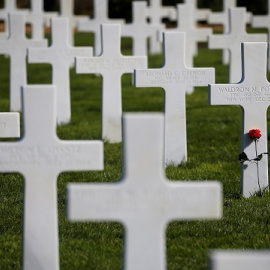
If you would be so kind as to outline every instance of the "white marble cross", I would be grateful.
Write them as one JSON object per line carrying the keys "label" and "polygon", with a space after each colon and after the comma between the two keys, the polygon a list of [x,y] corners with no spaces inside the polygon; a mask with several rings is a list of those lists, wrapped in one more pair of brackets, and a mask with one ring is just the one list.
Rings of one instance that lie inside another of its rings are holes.
{"label": "white marble cross", "polygon": [[78,25],[78,30],[82,32],[94,32],[95,34],[95,43],[94,50],[95,56],[97,56],[101,55],[102,51],[101,36],[101,24],[123,24],[125,20],[121,19],[110,19],[108,16],[108,0],[94,0],[94,14],[95,18],[94,19],[84,20],[79,20]]}
{"label": "white marble cross", "polygon": [[15,138],[20,137],[20,117],[19,113],[14,112],[12,113],[5,113],[1,112],[0,115],[0,138]]}
{"label": "white marble cross", "polygon": [[57,16],[57,12],[44,12],[44,0],[32,0],[31,3],[31,11],[26,12],[26,22],[31,24],[32,28],[32,39],[38,40],[42,40],[44,37],[44,26],[49,23],[50,18]]}
{"label": "white marble cross", "polygon": [[266,250],[254,251],[249,250],[245,251],[231,250],[226,250],[222,251],[216,250],[211,253],[210,259],[211,265],[210,269],[213,270],[256,270],[270,270],[270,251]]}
{"label": "white marble cross", "polygon": [[134,73],[134,81],[136,87],[162,87],[165,92],[165,146],[165,165],[178,165],[187,160],[186,122],[186,113],[185,94],[188,89],[193,86],[207,86],[209,83],[214,82],[214,68],[190,68],[185,65],[185,33],[177,32],[165,32],[163,40],[164,46],[164,64],[162,68],[158,69],[148,69],[142,70],[136,69]]}
{"label": "white marble cross", "polygon": [[[0,9],[0,20],[3,20],[5,24],[5,36],[8,37],[9,33],[9,22],[8,15],[9,13],[20,12],[26,12],[29,10],[25,9],[18,9],[17,6],[17,0],[4,0],[4,8],[2,9]],[[3,37],[4,35],[4,34],[2,35]]]}
{"label": "white marble cross", "polygon": [[161,26],[147,23],[147,2],[143,1],[144,2],[138,1],[133,1],[132,6],[133,22],[129,24],[123,24],[121,28],[121,35],[124,37],[132,37],[133,41],[133,55],[148,55],[148,47],[147,42],[150,37],[150,42],[154,42],[151,40],[156,40],[158,31],[160,32]]}
{"label": "white marble cross", "polygon": [[168,181],[165,176],[163,164],[164,136],[164,116],[160,114],[126,114],[123,119],[124,133],[124,176],[118,183],[94,183],[68,184],[67,193],[67,200],[68,218],[73,221],[113,221],[122,222],[125,227],[125,242],[124,269],[134,270],[149,269],[162,270],[166,269],[166,227],[169,222],[176,220],[215,219],[220,218],[222,214],[222,190],[219,182]]}
{"label": "white marble cross", "polygon": [[167,32],[174,31],[185,32],[186,34],[186,54],[185,61],[188,67],[193,67],[193,57],[197,55],[198,51],[197,44],[199,42],[205,42],[209,39],[206,38],[212,33],[212,29],[210,28],[197,28],[192,18],[193,18],[193,9],[191,5],[189,4],[178,4],[177,7],[177,25],[175,28],[166,30]]}
{"label": "white marble cross", "polygon": [[75,57],[79,56],[84,57],[90,57],[93,55],[93,51],[91,47],[73,47],[69,45],[69,22],[67,18],[53,18],[52,21],[52,45],[47,48],[30,48],[28,51],[28,59],[29,63],[51,63],[53,72],[52,77],[52,84],[57,86],[57,120],[58,124],[65,124],[70,122],[71,116],[70,84],[70,78],[69,69],[71,65],[75,63]]}
{"label": "white marble cross", "polygon": [[[197,5],[197,0],[185,0],[183,1],[187,4],[191,4],[193,8],[193,16],[192,18],[195,24],[199,21],[207,21],[208,17],[211,12],[211,10],[209,9],[199,9],[197,8],[198,4]],[[228,0],[223,0],[226,1]]]}
{"label": "white marble cross", "polygon": [[[228,33],[230,28],[229,27],[229,9],[237,6],[236,4],[236,0],[223,0],[223,11],[221,12],[214,12],[210,13],[208,19],[208,23],[213,24],[222,24],[223,26],[223,33]],[[227,49],[223,50],[223,60],[222,58],[223,64],[229,64],[229,53]],[[250,23],[251,22],[252,14],[249,12],[247,12],[246,15],[246,23]]]}
{"label": "white marble cross", "polygon": [[21,86],[26,85],[26,64],[27,48],[32,47],[47,47],[47,40],[40,40],[42,41],[27,39],[25,36],[25,14],[21,13],[13,13],[9,15],[9,27],[10,27],[8,40],[0,40],[0,54],[5,54],[10,55],[10,110],[15,111],[20,111],[22,106],[21,102]]}
{"label": "white marble cross", "polygon": [[223,35],[218,34],[209,36],[209,42],[208,44],[210,49],[228,49],[230,52],[230,70],[229,79],[230,83],[236,83],[240,81],[241,77],[241,42],[262,42],[267,41],[267,35],[263,34],[248,34],[246,31],[246,18],[245,20],[246,12],[246,8],[233,8],[229,9],[230,29],[228,33]]}
{"label": "white marble cross", "polygon": [[[261,15],[253,16],[252,27],[257,28],[255,27],[267,28],[268,32],[268,42],[270,45],[270,0],[268,0],[268,13],[265,15]],[[270,57],[268,57],[268,71],[270,71]],[[270,53],[270,46],[268,46],[268,56]]]}
{"label": "white marble cross", "polygon": [[57,178],[59,174],[65,171],[103,170],[103,145],[101,141],[62,141],[57,138],[56,131],[56,88],[53,86],[36,85],[34,86],[28,86],[23,88],[23,98],[24,136],[20,141],[14,142],[0,142],[0,171],[8,173],[15,172],[21,173],[25,179],[24,194],[23,235],[23,269],[27,270],[38,269],[47,269],[54,270],[59,269],[58,230]]}
{"label": "white marble cross", "polygon": [[122,74],[133,73],[135,68],[147,68],[147,56],[123,56],[121,53],[121,25],[105,24],[102,27],[102,54],[98,57],[90,57],[86,58],[80,57],[76,57],[76,73],[96,74],[99,73],[103,76],[102,99],[102,138],[112,143],[122,142],[122,130],[121,119],[122,113],[121,82]]}
{"label": "white marble cross", "polygon": [[[242,45],[242,78],[240,82],[236,84],[213,84],[209,86],[209,100],[211,105],[240,105],[243,111],[242,128],[242,151],[245,152],[250,159],[255,158],[255,145],[248,135],[250,129],[260,129],[262,135],[258,143],[258,154],[268,152],[267,141],[268,137],[267,132],[267,110],[270,103],[270,84],[267,79],[266,75],[267,49],[267,43],[253,43],[249,42]],[[241,164],[241,190],[244,196],[247,197],[251,196],[254,192],[259,191],[256,162],[246,162]],[[268,158],[266,154],[259,162],[259,171],[260,185],[262,189],[268,186]]]}
{"label": "white marble cross", "polygon": [[177,16],[176,17],[176,12],[175,7],[169,6],[163,6],[162,4],[162,0],[149,0],[149,5],[147,9],[148,18],[150,19],[150,23],[153,24],[160,24],[162,23],[162,19],[167,18],[168,18],[175,21]]}
{"label": "white marble cross", "polygon": [[60,11],[61,17],[67,17],[69,20],[69,41],[70,45],[74,45],[74,30],[77,26],[79,20],[87,20],[88,18],[88,16],[78,15],[74,15],[74,0],[61,0],[60,3]]}

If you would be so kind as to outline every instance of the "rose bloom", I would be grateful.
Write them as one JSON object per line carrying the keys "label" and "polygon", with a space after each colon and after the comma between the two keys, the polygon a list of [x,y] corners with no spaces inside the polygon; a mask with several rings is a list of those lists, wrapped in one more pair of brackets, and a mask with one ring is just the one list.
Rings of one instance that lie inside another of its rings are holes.
{"label": "rose bloom", "polygon": [[251,139],[255,140],[260,138],[261,136],[261,131],[258,129],[252,129],[249,131],[249,135]]}

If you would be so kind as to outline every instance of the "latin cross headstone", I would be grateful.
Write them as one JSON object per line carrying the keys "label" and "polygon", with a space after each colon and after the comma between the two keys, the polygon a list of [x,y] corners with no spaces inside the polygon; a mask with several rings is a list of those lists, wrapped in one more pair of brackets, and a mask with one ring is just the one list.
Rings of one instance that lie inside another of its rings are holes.
{"label": "latin cross headstone", "polygon": [[[222,24],[223,26],[223,33],[228,33],[229,31],[229,9],[232,8],[237,7],[236,0],[224,0],[223,3],[223,11],[221,12],[211,12],[208,17],[208,23],[213,24]],[[222,57],[223,64],[229,64],[229,54],[228,50],[223,50],[223,59]],[[252,16],[250,12],[247,12],[246,15],[246,23],[250,23],[251,21]]]}
{"label": "latin cross headstone", "polygon": [[74,1],[76,0],[61,0],[60,3],[60,11],[61,17],[67,17],[69,20],[69,43],[72,45],[74,45],[74,30],[77,26],[79,20],[87,20],[88,18],[88,16],[79,15],[75,15],[74,12]]}
{"label": "latin cross headstone", "polygon": [[197,28],[192,18],[193,18],[193,9],[191,5],[189,4],[178,4],[177,7],[177,25],[176,27],[172,29],[166,30],[167,32],[174,31],[185,32],[186,34],[186,56],[185,61],[188,67],[193,67],[193,57],[197,55],[198,51],[197,44],[199,42],[205,42],[207,41],[207,37],[212,33],[212,29],[208,28]]}
{"label": "latin cross headstone", "polygon": [[133,22],[129,24],[122,25],[121,30],[121,35],[124,37],[132,37],[133,41],[133,55],[148,55],[148,47],[147,43],[149,37],[151,41],[157,39],[157,35],[158,31],[162,28],[158,25],[151,24],[147,22],[147,2],[133,1],[132,4],[132,12]]}
{"label": "latin cross headstone", "polygon": [[121,53],[121,25],[105,24],[102,27],[102,54],[97,57],[76,57],[76,73],[92,74],[101,74],[103,78],[102,95],[102,138],[107,140],[112,143],[122,142],[122,130],[121,119],[122,113],[121,82],[121,78],[123,74],[132,73],[137,68],[147,68],[147,56],[123,56]]}
{"label": "latin cross headstone", "polygon": [[95,0],[93,1],[94,7],[94,19],[83,20],[79,20],[78,25],[78,30],[82,32],[94,32],[95,36],[95,43],[94,50],[95,56],[97,56],[101,55],[102,51],[101,38],[101,24],[123,24],[125,20],[121,19],[110,19],[108,16],[108,0]]}
{"label": "latin cross headstone", "polygon": [[241,77],[241,42],[262,42],[267,41],[267,35],[263,34],[248,34],[246,31],[246,18],[245,20],[246,12],[246,8],[233,8],[229,10],[229,15],[230,29],[228,33],[223,35],[218,34],[209,36],[209,41],[208,45],[210,49],[228,49],[230,53],[230,70],[229,79],[230,83],[236,83],[240,81]]}
{"label": "latin cross headstone", "polygon": [[14,112],[10,113],[2,113],[1,111],[0,116],[0,138],[15,138],[20,137],[20,117],[19,113]]}
{"label": "latin cross headstone", "polygon": [[[268,43],[270,43],[270,0],[268,0],[268,13],[265,15],[261,15],[253,16],[252,27],[257,28],[255,27],[267,28],[268,32]],[[270,71],[270,57],[268,57],[268,71]],[[268,47],[268,56],[270,53],[270,47]]]}
{"label": "latin cross headstone", "polygon": [[68,184],[67,191],[67,200],[68,218],[72,221],[99,221],[115,221],[122,222],[126,230],[124,248],[124,269],[134,270],[143,269],[150,269],[161,270],[166,269],[166,238],[165,233],[167,224],[174,220],[216,219],[221,217],[222,190],[219,182],[182,182],[168,181],[165,176],[163,165],[163,156],[164,116],[160,114],[126,114],[123,119],[124,133],[124,175],[118,183],[94,183]]}
{"label": "latin cross headstone", "polygon": [[164,46],[164,63],[162,68],[156,69],[146,69],[142,70],[136,69],[134,73],[134,82],[136,87],[160,87],[164,89],[165,93],[165,103],[164,107],[165,113],[165,164],[168,165],[172,164],[177,165],[187,160],[186,122],[186,111],[185,96],[186,92],[190,87],[197,86],[207,86],[210,82],[214,82],[214,68],[190,68],[185,65],[185,33],[177,32],[165,32],[163,40]]}
{"label": "latin cross headstone", "polygon": [[[267,110],[270,103],[270,84],[267,80],[266,74],[267,50],[267,43],[255,43],[250,42],[242,44],[242,78],[240,82],[235,84],[213,84],[209,85],[209,101],[211,105],[238,105],[242,107],[243,114],[242,125],[242,151],[245,152],[250,159],[256,157],[254,143],[248,134],[250,129],[260,129],[262,135],[258,143],[258,154],[268,152],[267,147]],[[257,169],[256,162],[246,162],[241,164],[241,190],[244,196],[247,197],[251,196],[254,192],[259,191]],[[259,162],[259,171],[260,185],[262,189],[268,186],[268,158],[266,154]]]}
{"label": "latin cross headstone", "polygon": [[27,12],[26,15],[26,22],[31,24],[32,28],[32,39],[41,40],[44,38],[44,27],[46,23],[50,20],[50,18],[57,16],[57,12],[44,12],[44,0],[32,0],[31,3],[31,11]]}
{"label": "latin cross headstone", "polygon": [[70,77],[69,70],[71,65],[75,63],[75,57],[79,56],[90,57],[92,56],[93,52],[91,47],[73,47],[69,45],[69,23],[67,18],[53,18],[52,21],[52,43],[50,47],[46,48],[30,48],[28,52],[28,59],[29,63],[51,63],[53,72],[52,77],[52,84],[57,85],[57,120],[58,124],[64,124],[69,123],[71,116],[70,86]]}
{"label": "latin cross headstone", "polygon": [[20,12],[26,12],[29,10],[25,9],[18,9],[17,6],[17,0],[4,0],[4,8],[2,9],[0,9],[0,20],[3,20],[5,24],[5,36],[8,37],[9,33],[9,22],[8,15],[9,13]]}
{"label": "latin cross headstone", "polygon": [[270,270],[270,253],[268,250],[256,251],[246,250],[248,251],[228,250],[221,251],[216,250],[211,253],[210,260],[211,266],[210,270],[237,270],[241,269],[246,270]]}
{"label": "latin cross headstone", "polygon": [[101,141],[62,141],[56,137],[56,88],[53,86],[36,85],[34,86],[28,86],[23,88],[23,100],[24,136],[20,141],[14,142],[0,142],[0,171],[8,173],[15,172],[21,173],[25,179],[24,196],[23,227],[23,269],[27,270],[38,269],[50,269],[54,270],[59,269],[58,240],[58,227],[57,178],[59,174],[65,171],[103,170],[103,145]]}
{"label": "latin cross headstone", "polygon": [[[208,17],[211,12],[211,10],[209,9],[198,9],[198,7],[197,0],[184,0],[184,3],[189,4],[191,4],[193,8],[193,19],[195,24],[199,21],[207,21]],[[223,0],[226,1],[228,0]]]}
{"label": "latin cross headstone", "polygon": [[13,13],[9,15],[9,24],[10,28],[9,33],[9,38],[6,40],[0,40],[0,54],[10,55],[10,110],[15,111],[21,111],[21,86],[26,84],[26,64],[27,48],[34,47],[43,47],[47,46],[47,40],[40,40],[42,41],[27,39],[25,36],[25,14],[21,13]]}

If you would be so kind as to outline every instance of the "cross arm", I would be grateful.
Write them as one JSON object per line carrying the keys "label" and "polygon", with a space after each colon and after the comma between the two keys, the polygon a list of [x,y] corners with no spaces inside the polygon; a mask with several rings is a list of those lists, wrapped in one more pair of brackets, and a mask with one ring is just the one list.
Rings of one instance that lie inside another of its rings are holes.
{"label": "cross arm", "polygon": [[214,13],[210,13],[208,17],[208,22],[211,24],[220,24],[225,25],[226,23],[227,20],[228,22],[227,16],[228,18],[228,14],[226,14],[223,12],[216,12]]}
{"label": "cross arm", "polygon": [[213,34],[215,35],[209,35],[208,38],[208,45],[209,49],[229,49],[227,39],[229,38],[225,35]]}
{"label": "cross arm", "polygon": [[252,19],[252,25],[253,27],[257,27],[268,28],[269,30],[269,23],[270,17],[269,15],[265,16],[259,15],[261,16],[253,16]]}
{"label": "cross arm", "polygon": [[28,62],[31,63],[48,63],[52,64],[55,60],[54,54],[51,53],[50,48],[29,48],[27,49],[28,53]]}
{"label": "cross arm", "polygon": [[0,138],[16,138],[20,136],[20,117],[19,113],[13,112],[15,113],[0,113]]}

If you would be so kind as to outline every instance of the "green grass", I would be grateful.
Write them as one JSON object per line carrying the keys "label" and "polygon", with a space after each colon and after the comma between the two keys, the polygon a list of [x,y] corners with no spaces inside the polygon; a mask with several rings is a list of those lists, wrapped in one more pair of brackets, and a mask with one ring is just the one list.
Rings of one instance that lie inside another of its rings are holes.
{"label": "green grass", "polygon": [[[213,249],[262,249],[269,248],[270,228],[270,196],[266,193],[263,198],[255,196],[246,200],[240,194],[240,166],[237,160],[240,152],[241,116],[241,109],[236,106],[209,106],[207,88],[196,88],[194,93],[186,98],[188,146],[188,162],[178,167],[167,167],[166,176],[173,181],[190,180],[217,180],[223,184],[224,203],[223,218],[217,221],[174,221],[169,224],[166,233],[167,265],[169,270],[178,269],[208,269],[208,254]],[[66,199],[65,195],[66,185],[71,182],[114,182],[120,180],[122,173],[122,144],[105,144],[105,170],[100,172],[74,172],[60,174],[58,181],[59,222],[60,257],[61,269],[121,269],[123,264],[125,229],[121,224],[109,222],[103,223],[72,223],[67,221],[65,209]],[[100,139],[101,133],[101,88],[102,78],[94,75],[77,74],[71,69],[72,120],[70,124],[58,127],[57,134],[63,140],[87,140]],[[18,174],[0,174],[0,269],[20,269],[21,265],[23,190],[23,178]],[[122,99],[124,112],[134,112],[138,111],[151,112],[163,111],[164,91],[160,88],[136,88],[131,85],[131,75],[124,75],[122,81],[123,86]],[[195,66],[200,67],[216,67],[216,83],[228,82],[228,67],[221,64],[221,50],[208,50],[204,44],[200,44],[199,54],[195,59]],[[0,96],[0,111],[7,111],[9,107],[9,59],[0,55]],[[51,67],[47,65],[39,65],[29,64],[28,69],[28,84],[51,83]],[[76,34],[76,45],[85,45],[92,44],[92,38],[84,34]],[[150,67],[160,67],[163,61],[162,55],[149,56]],[[130,54],[130,40],[124,40],[125,54]]]}

